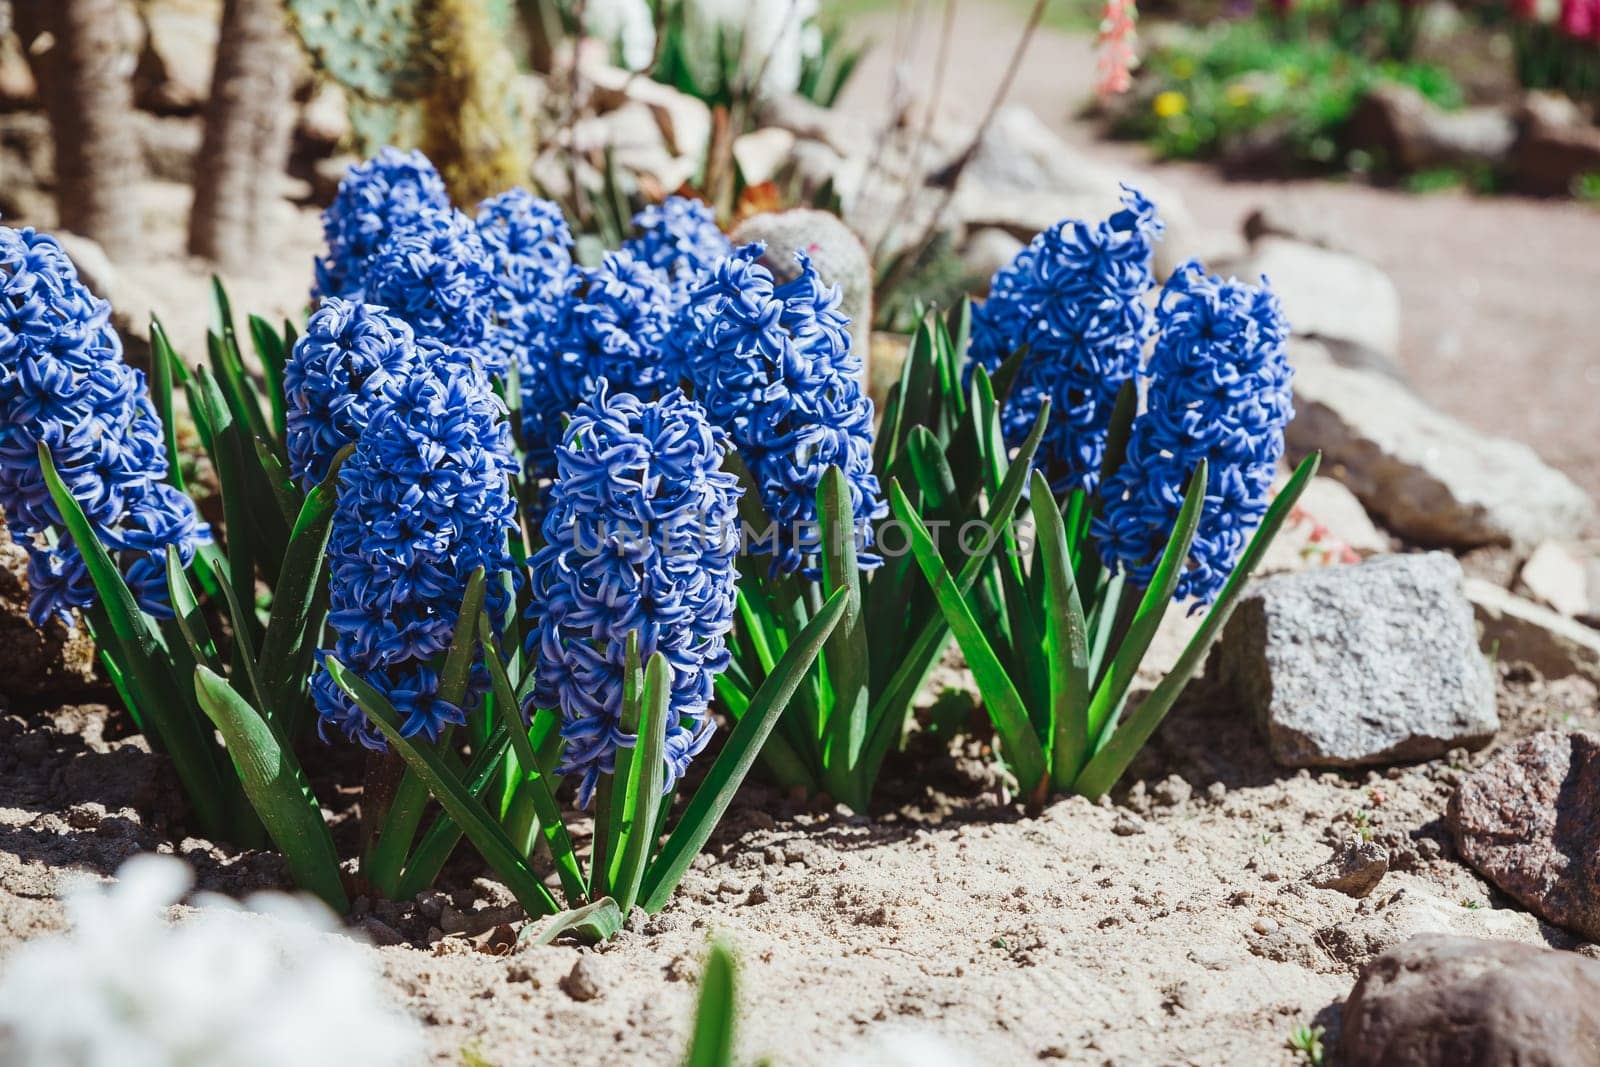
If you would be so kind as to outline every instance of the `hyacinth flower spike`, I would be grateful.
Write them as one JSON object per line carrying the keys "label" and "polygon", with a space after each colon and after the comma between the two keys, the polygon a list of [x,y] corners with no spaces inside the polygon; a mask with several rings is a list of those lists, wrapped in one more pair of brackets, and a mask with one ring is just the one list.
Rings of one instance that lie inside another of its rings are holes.
{"label": "hyacinth flower spike", "polygon": [[971,367],[983,366],[992,376],[1017,351],[1026,349],[1002,414],[1006,439],[1013,445],[1024,437],[1043,400],[1048,399],[1054,414],[1037,461],[1058,494],[1077,488],[1093,493],[1103,466],[1106,442],[1119,391],[1134,378],[1153,327],[1144,299],[1155,285],[1152,269],[1153,245],[1163,228],[1153,204],[1134,189],[1124,187],[1123,209],[1097,224],[1068,219],[1043,232],[993,276],[989,298],[972,313]]}
{"label": "hyacinth flower spike", "polygon": [[[674,823],[666,814],[691,760],[703,755],[713,732],[708,706],[715,678],[728,666],[726,639],[733,613],[739,486],[722,467],[727,442],[696,403],[674,389],[656,401],[610,390],[603,379],[572,417],[563,436],[542,547],[531,562],[530,677],[519,681],[502,656],[492,610],[480,611],[478,631],[498,727],[493,737],[516,758],[523,793],[537,818],[526,831],[477,801],[469,779],[448,767],[393,700],[331,654],[324,662],[329,677],[418,776],[532,914],[550,913],[559,906],[527,862],[538,836],[549,847],[569,913],[555,925],[601,939],[614,933],[635,903],[652,912],[664,906],[709,835],[845,611],[843,593],[824,603],[773,665],[768,680],[740,710],[738,721]],[[595,841],[587,864],[578,856],[554,795],[553,773],[579,776],[579,803],[594,810]],[[542,739],[561,743],[554,761],[543,756]],[[437,849],[424,842],[412,867]],[[519,704],[517,690],[530,684],[528,700]]]}
{"label": "hyacinth flower spike", "polygon": [[[899,485],[892,493],[896,514],[911,527],[913,550],[974,673],[1004,755],[1023,795],[1036,802],[1055,791],[1098,797],[1111,788],[1172,706],[1226,623],[1247,580],[1317,468],[1318,456],[1308,456],[1274,500],[1269,495],[1291,409],[1286,344],[1289,328],[1270,289],[1212,277],[1190,262],[1171,277],[1157,306],[1155,351],[1141,373],[1150,378],[1146,409],[1137,415],[1124,403],[1106,431],[1107,454],[1093,494],[1074,484],[1060,504],[1043,472],[1034,472],[1030,507],[1037,538],[1030,568],[1000,566],[1001,606],[963,592]],[[1206,617],[1171,671],[1131,712],[1126,706],[1133,681],[1167,610],[1175,600],[1190,600]]]}

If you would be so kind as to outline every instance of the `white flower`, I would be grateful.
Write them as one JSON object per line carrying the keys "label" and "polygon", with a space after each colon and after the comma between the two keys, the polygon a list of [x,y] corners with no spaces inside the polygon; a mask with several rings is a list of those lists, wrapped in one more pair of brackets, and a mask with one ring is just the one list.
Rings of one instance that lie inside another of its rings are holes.
{"label": "white flower", "polygon": [[683,7],[683,53],[690,72],[702,92],[712,95],[727,79],[735,89],[750,88],[763,97],[796,90],[805,60],[816,56],[821,50],[821,32],[815,21],[818,14],[818,0],[685,0]]}
{"label": "white flower", "polygon": [[833,1061],[833,1067],[977,1067],[979,1060],[931,1031],[891,1024],[871,1030],[845,1054]]}
{"label": "white flower", "polygon": [[589,0],[583,8],[586,34],[609,45],[624,67],[632,72],[641,70],[649,65],[654,56],[656,40],[654,17],[648,0]]}
{"label": "white flower", "polygon": [[0,1067],[368,1067],[395,1067],[420,1062],[424,1051],[419,1026],[394,1006],[366,951],[337,931],[337,923],[319,902],[267,893],[250,898],[247,910],[225,898],[202,896],[192,917],[169,924],[165,911],[182,897],[192,881],[187,866],[175,858],[144,855],[127,861],[113,886],[80,885],[67,894],[72,931],[30,942],[15,951],[0,972]]}

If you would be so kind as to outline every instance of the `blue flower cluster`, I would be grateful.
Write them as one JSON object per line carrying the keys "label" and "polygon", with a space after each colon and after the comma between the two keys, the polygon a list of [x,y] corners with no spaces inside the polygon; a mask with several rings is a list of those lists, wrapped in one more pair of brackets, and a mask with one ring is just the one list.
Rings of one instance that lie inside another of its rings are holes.
{"label": "blue flower cluster", "polygon": [[480,203],[476,220],[477,230],[488,251],[493,276],[499,289],[494,311],[501,326],[516,335],[526,335],[548,312],[572,268],[573,237],[558,204],[538,198],[524,189],[516,188]]}
{"label": "blue flower cluster", "polygon": [[993,278],[989,298],[973,312],[971,358],[992,373],[1024,344],[1028,348],[1002,416],[1006,439],[1015,446],[1025,437],[1046,397],[1051,403],[1051,418],[1036,461],[1058,493],[1080,488],[1092,492],[1099,477],[1110,419],[1120,387],[1135,375],[1151,328],[1143,297],[1153,286],[1152,243],[1163,231],[1152,204],[1136,191],[1125,187],[1123,209],[1097,225],[1068,219],[1041,233]]}
{"label": "blue flower cluster", "polygon": [[330,463],[339,449],[358,439],[376,411],[387,404],[417,368],[417,352],[411,327],[379,307],[329,296],[310,319],[284,369],[288,449],[292,474],[307,491],[326,476]]}
{"label": "blue flower cluster", "polygon": [[366,263],[365,300],[383,307],[408,323],[419,338],[431,338],[451,347],[472,350],[482,362],[490,377],[503,377],[507,367],[501,347],[485,343],[494,324],[499,288],[489,250],[471,219],[455,209],[423,211],[405,225],[397,227]]}
{"label": "blue flower cluster", "polygon": [[55,616],[71,624],[70,610],[88,605],[95,594],[79,549],[63,531],[60,515],[44,483],[37,450],[41,441],[49,446],[57,470],[114,558],[142,606],[156,616],[170,615],[165,576],[165,549],[176,547],[185,566],[211,535],[189,499],[165,481],[169,466],[160,423],[146,391],[144,375],[123,363],[121,342],[110,323],[110,306],[90,293],[60,245],[48,235],[0,226],[0,503],[14,539],[29,548],[30,617],[38,625]]}
{"label": "blue flower cluster", "polygon": [[[424,339],[414,368],[361,434],[357,448],[340,472],[340,492],[327,552],[331,600],[329,623],[337,635],[336,658],[386,695],[405,718],[402,733],[436,740],[445,725],[463,723],[466,710],[440,699],[437,663],[451,642],[468,579],[479,566],[486,570],[490,617],[503,618],[509,604],[503,576],[512,568],[507,537],[515,525],[515,507],[508,480],[516,469],[503,405],[472,356]],[[371,748],[382,749],[382,738],[325,671],[318,671],[312,685],[324,735],[330,725]],[[475,672],[467,703],[470,707],[488,682],[482,667]]]}
{"label": "blue flower cluster", "polygon": [[816,492],[827,466],[839,466],[849,486],[864,568],[877,566],[882,560],[870,552],[870,521],[887,514],[871,459],[873,406],[861,389],[861,358],[850,350],[849,320],[838,311],[838,289],[824,286],[806,255],[797,253],[802,271],[796,279],[779,287],[759,260],[764,247],[751,243],[721,262],[694,293],[683,328],[684,366],[712,420],[727,430],[760,489],[765,509],[776,524],[775,543],[758,542],[752,548],[773,553],[775,570],[816,578],[820,543]]}
{"label": "blue flower cluster", "polygon": [[327,253],[317,260],[314,299],[348,295],[365,285],[365,264],[397,227],[407,224],[426,211],[448,210],[451,202],[440,175],[423,153],[385,147],[371,160],[352,167],[341,182],[335,200],[321,216]]}
{"label": "blue flower cluster", "polygon": [[523,434],[527,476],[535,482],[555,477],[557,447],[562,439],[562,421],[604,380],[613,388],[650,400],[677,384],[678,372],[667,354],[667,339],[672,325],[669,290],[661,274],[625,250],[608,253],[594,269],[574,268],[563,282],[544,328],[529,347],[529,369],[522,382]]}
{"label": "blue flower cluster", "polygon": [[1290,328],[1271,289],[1208,276],[1198,263],[1189,262],[1168,280],[1157,312],[1159,336],[1145,374],[1150,378],[1147,409],[1134,423],[1126,460],[1104,489],[1105,515],[1094,527],[1102,558],[1143,583],[1149,580],[1178,514],[1187,481],[1202,459],[1210,465],[1203,515],[1175,597],[1209,604],[1221,590],[1266,510],[1276,467],[1284,452],[1284,430],[1292,415],[1291,370],[1285,350]]}
{"label": "blue flower cluster", "polygon": [[736,588],[738,479],[720,469],[726,452],[723,435],[708,422],[700,406],[675,389],[656,402],[609,391],[604,380],[573,415],[557,454],[557,475],[543,529],[546,543],[532,561],[534,630],[529,641],[537,676],[532,705],[561,710],[565,743],[560,771],[581,773],[580,804],[587,806],[601,775],[612,773],[617,746],[633,746],[635,737],[620,730],[627,637],[637,631],[642,662],[659,651],[674,670],[666,742],[666,781],[670,788],[708,741],[714,726],[707,710],[716,677],[729,662],[724,638],[732,625]]}
{"label": "blue flower cluster", "polygon": [[637,235],[624,242],[623,247],[639,259],[662,273],[670,285],[674,311],[682,307],[710,270],[733,251],[732,243],[717,225],[712,210],[702,201],[674,196],[657,205],[648,205],[632,219]]}

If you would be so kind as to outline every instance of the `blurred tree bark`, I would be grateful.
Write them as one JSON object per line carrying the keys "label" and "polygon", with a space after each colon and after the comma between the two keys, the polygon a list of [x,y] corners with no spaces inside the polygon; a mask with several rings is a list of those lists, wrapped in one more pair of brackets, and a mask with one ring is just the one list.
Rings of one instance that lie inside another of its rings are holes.
{"label": "blurred tree bark", "polygon": [[272,224],[289,155],[294,119],[292,96],[298,60],[288,29],[282,0],[225,0],[210,97],[207,107],[188,239],[189,251],[230,270],[246,270],[254,258],[270,250]]}
{"label": "blurred tree bark", "polygon": [[12,15],[50,119],[55,156],[56,195],[61,227],[97,241],[113,258],[131,253],[139,245],[141,226],[139,203],[131,193],[144,168],[134,120],[131,76],[136,61],[127,39],[120,0],[14,0]]}

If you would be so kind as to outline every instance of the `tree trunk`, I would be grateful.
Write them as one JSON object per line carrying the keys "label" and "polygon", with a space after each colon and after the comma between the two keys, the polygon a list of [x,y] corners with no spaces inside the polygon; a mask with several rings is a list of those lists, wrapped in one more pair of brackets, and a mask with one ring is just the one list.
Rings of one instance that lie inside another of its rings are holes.
{"label": "tree trunk", "polygon": [[288,159],[293,125],[292,91],[297,58],[286,25],[282,0],[225,0],[211,92],[205,115],[204,136],[195,178],[195,196],[190,220],[189,251],[229,270],[244,270],[270,250],[273,220]]}
{"label": "tree trunk", "polygon": [[96,240],[113,258],[131,253],[139,243],[141,223],[137,200],[130,192],[144,172],[133,112],[131,76],[135,60],[128,43],[119,0],[14,0],[13,18],[50,117],[55,153],[56,194],[61,227]]}

